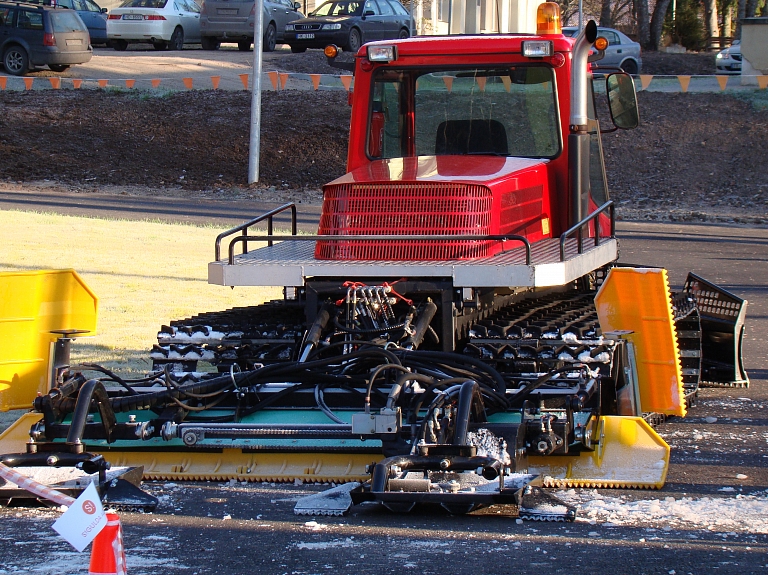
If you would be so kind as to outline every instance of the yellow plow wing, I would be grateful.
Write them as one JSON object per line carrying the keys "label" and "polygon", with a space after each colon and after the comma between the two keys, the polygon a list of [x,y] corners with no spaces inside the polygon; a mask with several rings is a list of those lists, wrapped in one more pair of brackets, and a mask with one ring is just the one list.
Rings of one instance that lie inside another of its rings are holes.
{"label": "yellow plow wing", "polygon": [[61,335],[50,332],[57,330],[88,330],[83,335],[95,335],[98,299],[74,270],[45,270],[47,271],[0,272],[0,411],[29,408],[38,392],[47,394],[50,375],[51,344]]}
{"label": "yellow plow wing", "polygon": [[596,308],[603,333],[627,331],[626,338],[634,344],[636,352],[640,406],[640,411],[680,416],[685,416],[686,412],[683,383],[675,325],[666,270],[651,268],[612,268],[595,298]]}
{"label": "yellow plow wing", "polygon": [[578,456],[529,457],[529,472],[543,476],[543,486],[552,487],[623,488],[645,488],[660,489],[664,485],[669,465],[670,447],[641,417],[602,416],[597,427],[596,448],[593,452],[584,451]]}

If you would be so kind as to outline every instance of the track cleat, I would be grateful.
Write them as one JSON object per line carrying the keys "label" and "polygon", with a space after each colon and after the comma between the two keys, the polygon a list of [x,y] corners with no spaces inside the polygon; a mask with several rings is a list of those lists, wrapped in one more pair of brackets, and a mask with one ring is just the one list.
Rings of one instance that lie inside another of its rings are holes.
{"label": "track cleat", "polygon": [[309,515],[342,516],[348,512],[353,503],[350,492],[362,485],[358,482],[350,482],[335,487],[329,490],[301,498],[296,504],[293,511],[297,515]]}

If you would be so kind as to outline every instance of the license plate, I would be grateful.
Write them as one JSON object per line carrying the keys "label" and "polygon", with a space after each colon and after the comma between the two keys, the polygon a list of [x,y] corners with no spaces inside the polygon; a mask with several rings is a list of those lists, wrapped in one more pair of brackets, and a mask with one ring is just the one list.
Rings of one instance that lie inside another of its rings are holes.
{"label": "license plate", "polygon": [[66,39],[66,45],[69,46],[78,45],[82,45],[82,39]]}
{"label": "license plate", "polygon": [[124,14],[123,17],[124,20],[143,20],[143,16],[139,14]]}
{"label": "license plate", "polygon": [[314,33],[300,33],[296,35],[297,39],[314,39],[315,37]]}
{"label": "license plate", "polygon": [[732,68],[735,70],[741,70],[742,66],[741,63],[736,63],[732,65]]}
{"label": "license plate", "polygon": [[236,15],[238,14],[238,10],[236,9],[218,9],[217,12],[220,15]]}

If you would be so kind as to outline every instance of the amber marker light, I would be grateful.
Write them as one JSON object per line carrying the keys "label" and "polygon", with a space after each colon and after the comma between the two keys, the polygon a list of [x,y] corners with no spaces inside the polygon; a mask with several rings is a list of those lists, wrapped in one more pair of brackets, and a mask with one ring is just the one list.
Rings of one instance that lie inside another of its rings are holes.
{"label": "amber marker light", "polygon": [[537,11],[537,35],[554,34],[562,34],[561,17],[559,5],[554,2],[546,2],[539,5]]}
{"label": "amber marker light", "polygon": [[603,51],[607,48],[609,44],[608,40],[604,37],[599,37],[594,41],[594,46],[597,50],[602,51]]}
{"label": "amber marker light", "polygon": [[337,46],[330,44],[332,45],[327,45],[324,49],[324,55],[328,58],[334,58],[338,56],[339,50]]}

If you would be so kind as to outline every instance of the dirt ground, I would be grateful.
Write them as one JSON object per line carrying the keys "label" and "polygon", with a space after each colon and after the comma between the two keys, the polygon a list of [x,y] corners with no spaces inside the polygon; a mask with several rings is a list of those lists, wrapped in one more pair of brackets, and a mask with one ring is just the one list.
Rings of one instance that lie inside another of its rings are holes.
{"label": "dirt ground", "polygon": [[[249,93],[202,90],[157,94],[108,91],[0,91],[0,182],[11,188],[26,187],[65,188],[71,191],[177,196],[249,197],[271,201],[289,200],[314,203],[321,202],[320,186],[344,173],[350,111],[346,91],[264,92],[263,99],[259,185],[247,186],[249,138],[250,98]],[[610,189],[623,219],[668,219],[686,221],[731,221],[762,224],[768,222],[768,175],[765,168],[765,151],[768,147],[768,109],[757,109],[750,101],[723,94],[639,93],[642,126],[634,131],[605,134],[604,143]],[[714,54],[644,54],[644,73],[712,74]],[[305,54],[285,54],[277,61],[283,71],[331,73],[320,51],[310,51]]]}

